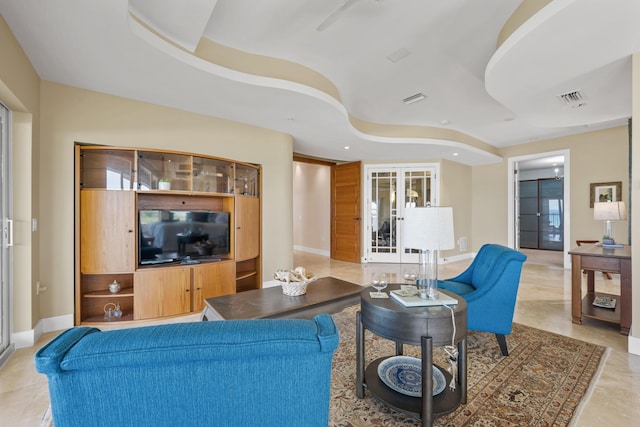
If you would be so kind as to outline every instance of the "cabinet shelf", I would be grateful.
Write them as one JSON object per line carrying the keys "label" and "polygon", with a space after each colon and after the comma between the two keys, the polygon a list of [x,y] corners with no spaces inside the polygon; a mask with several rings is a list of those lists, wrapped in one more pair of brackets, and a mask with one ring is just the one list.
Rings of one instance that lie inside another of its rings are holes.
{"label": "cabinet shelf", "polygon": [[88,298],[104,298],[127,297],[134,297],[134,291],[132,287],[127,288],[123,288],[120,292],[116,293],[112,293],[108,290],[87,292],[83,294],[83,297]]}
{"label": "cabinet shelf", "polygon": [[248,278],[256,275],[258,273],[255,271],[251,272],[241,272],[241,273],[236,275],[236,280],[240,280]]}
{"label": "cabinet shelf", "polygon": [[[620,325],[621,314],[620,307],[620,295],[609,294],[607,293],[598,292],[596,293],[587,293],[582,302],[582,316]],[[596,296],[602,296],[616,299],[617,303],[614,309],[598,307],[593,305],[593,302]]]}
{"label": "cabinet shelf", "polygon": [[132,312],[125,315],[118,319],[114,319],[108,321],[104,319],[104,315],[93,316],[83,319],[83,324],[94,323],[104,324],[117,323],[128,322],[134,320]]}
{"label": "cabinet shelf", "polygon": [[[395,409],[418,418],[421,416],[422,398],[408,396],[391,389],[381,380],[378,374],[378,365],[387,358],[383,357],[373,361],[366,369],[365,374],[365,385],[370,392],[390,406]],[[457,386],[453,391],[447,386],[442,392],[432,397],[433,401],[433,416],[440,416],[451,412],[457,408],[461,401],[461,387]],[[433,365],[433,369],[438,369],[445,377],[445,383],[449,384],[452,378],[448,371],[438,366]]]}

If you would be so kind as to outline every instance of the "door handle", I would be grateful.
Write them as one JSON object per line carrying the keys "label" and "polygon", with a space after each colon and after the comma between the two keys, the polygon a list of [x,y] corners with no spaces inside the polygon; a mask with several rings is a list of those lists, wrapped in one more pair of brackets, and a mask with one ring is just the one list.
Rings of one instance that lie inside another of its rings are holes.
{"label": "door handle", "polygon": [[362,219],[360,217],[356,217],[352,219],[355,219],[353,220],[359,221]]}
{"label": "door handle", "polygon": [[13,240],[14,235],[13,224],[13,220],[7,218],[8,219],[5,219],[4,231],[3,229],[5,247],[12,247],[14,244],[14,238]]}

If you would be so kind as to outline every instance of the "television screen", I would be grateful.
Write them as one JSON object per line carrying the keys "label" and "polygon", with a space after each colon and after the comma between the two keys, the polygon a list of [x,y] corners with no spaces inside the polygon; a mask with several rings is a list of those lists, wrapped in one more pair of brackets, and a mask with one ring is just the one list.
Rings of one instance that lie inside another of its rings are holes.
{"label": "television screen", "polygon": [[187,256],[193,259],[218,258],[227,255],[230,251],[229,243],[230,235],[229,212],[221,212],[205,210],[174,210],[153,209],[139,211],[139,263],[143,265],[183,260]]}

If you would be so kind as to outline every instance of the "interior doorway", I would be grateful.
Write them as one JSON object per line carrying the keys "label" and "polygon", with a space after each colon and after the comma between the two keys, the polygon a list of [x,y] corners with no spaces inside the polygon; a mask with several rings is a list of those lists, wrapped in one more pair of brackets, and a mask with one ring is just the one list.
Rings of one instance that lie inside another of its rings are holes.
{"label": "interior doorway", "polygon": [[[521,176],[526,176],[525,170],[546,170],[554,175],[549,178],[558,177],[562,182],[562,202],[561,217],[557,219],[562,223],[562,238],[563,268],[570,268],[570,259],[568,252],[571,248],[570,239],[570,150],[565,150],[508,158],[508,198],[510,202],[508,208],[508,242],[509,246],[517,249],[521,249],[521,225],[522,217],[520,209],[521,202],[520,187]],[[558,171],[556,176],[556,168]]]}

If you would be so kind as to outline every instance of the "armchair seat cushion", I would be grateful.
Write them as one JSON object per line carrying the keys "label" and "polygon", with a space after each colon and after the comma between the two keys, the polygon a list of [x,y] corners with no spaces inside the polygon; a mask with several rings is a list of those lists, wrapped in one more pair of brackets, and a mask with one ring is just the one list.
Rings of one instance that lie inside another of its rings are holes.
{"label": "armchair seat cushion", "polygon": [[438,281],[438,286],[439,288],[453,292],[461,296],[474,292],[476,289],[473,285],[466,283],[459,282],[447,280]]}

